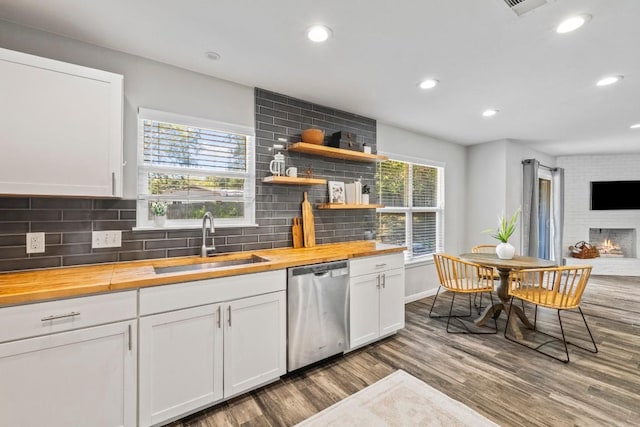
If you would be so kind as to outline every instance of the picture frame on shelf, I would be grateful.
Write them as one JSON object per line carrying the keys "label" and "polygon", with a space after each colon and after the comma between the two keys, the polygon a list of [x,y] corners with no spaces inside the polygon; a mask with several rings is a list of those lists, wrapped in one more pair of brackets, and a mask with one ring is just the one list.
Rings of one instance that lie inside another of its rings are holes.
{"label": "picture frame on shelf", "polygon": [[328,181],[329,203],[341,204],[345,204],[345,186],[344,182],[336,181]]}

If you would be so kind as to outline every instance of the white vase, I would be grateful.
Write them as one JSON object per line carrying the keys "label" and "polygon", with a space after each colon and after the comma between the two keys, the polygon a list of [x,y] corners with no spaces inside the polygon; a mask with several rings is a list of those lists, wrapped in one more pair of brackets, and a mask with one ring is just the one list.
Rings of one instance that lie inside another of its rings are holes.
{"label": "white vase", "polygon": [[499,259],[513,259],[515,252],[515,247],[509,243],[507,242],[505,243],[501,243],[496,246],[496,253]]}
{"label": "white vase", "polygon": [[154,225],[157,227],[164,227],[166,222],[166,215],[160,216],[156,216],[158,215],[154,216]]}
{"label": "white vase", "polygon": [[369,203],[369,194],[362,194],[362,198],[361,200],[363,205],[368,205]]}

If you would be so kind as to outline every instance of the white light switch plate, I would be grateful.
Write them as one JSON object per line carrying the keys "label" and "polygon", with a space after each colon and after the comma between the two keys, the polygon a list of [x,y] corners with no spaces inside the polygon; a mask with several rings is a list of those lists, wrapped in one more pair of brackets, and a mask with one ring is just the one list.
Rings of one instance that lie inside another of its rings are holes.
{"label": "white light switch plate", "polygon": [[122,235],[122,230],[109,230],[105,231],[92,231],[92,248],[102,248],[117,247],[121,247]]}
{"label": "white light switch plate", "polygon": [[36,233],[26,233],[26,254],[35,253],[45,253],[45,232],[38,232]]}

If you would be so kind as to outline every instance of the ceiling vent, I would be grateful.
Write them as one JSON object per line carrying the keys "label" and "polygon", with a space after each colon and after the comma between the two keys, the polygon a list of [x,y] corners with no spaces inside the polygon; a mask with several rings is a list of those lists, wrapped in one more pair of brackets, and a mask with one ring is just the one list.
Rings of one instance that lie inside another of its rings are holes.
{"label": "ceiling vent", "polygon": [[516,15],[520,16],[537,8],[547,3],[547,0],[503,0],[507,5]]}

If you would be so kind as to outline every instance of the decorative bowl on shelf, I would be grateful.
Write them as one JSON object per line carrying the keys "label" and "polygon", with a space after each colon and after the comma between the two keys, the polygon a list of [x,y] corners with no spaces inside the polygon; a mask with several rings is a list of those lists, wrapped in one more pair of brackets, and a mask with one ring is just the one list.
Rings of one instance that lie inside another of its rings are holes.
{"label": "decorative bowl on shelf", "polygon": [[324,132],[319,129],[311,128],[303,131],[301,135],[302,141],[311,144],[322,145],[324,141]]}

